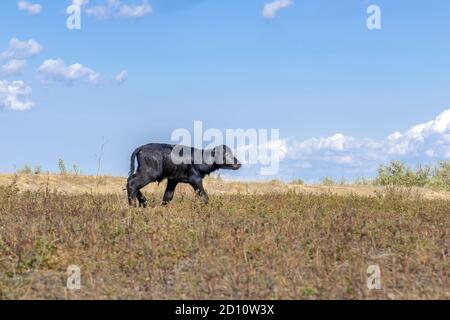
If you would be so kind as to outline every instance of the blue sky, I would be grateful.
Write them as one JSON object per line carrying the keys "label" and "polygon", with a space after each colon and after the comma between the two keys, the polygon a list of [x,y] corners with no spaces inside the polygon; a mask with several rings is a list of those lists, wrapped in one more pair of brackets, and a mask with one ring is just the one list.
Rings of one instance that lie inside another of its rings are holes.
{"label": "blue sky", "polygon": [[[194,120],[202,120],[205,128],[279,128],[283,145],[283,155],[278,179],[302,178],[311,182],[325,176],[341,177],[372,176],[377,166],[391,159],[400,159],[413,163],[430,163],[450,158],[450,114],[445,112],[450,106],[450,5],[449,1],[313,0],[235,0],[223,1],[201,0],[125,0],[119,1],[91,0],[82,5],[81,30],[68,30],[66,9],[72,1],[31,0],[27,1],[6,0],[0,2],[0,166],[0,172],[10,172],[25,165],[42,165],[45,170],[57,170],[57,160],[62,157],[68,165],[76,164],[86,173],[96,173],[99,145],[105,143],[100,172],[107,174],[127,175],[129,156],[135,147],[148,142],[170,142],[170,134],[177,128],[192,129]],[[372,3],[381,7],[382,30],[371,30],[366,28],[367,8]],[[265,4],[282,1],[286,4],[271,16],[263,15]],[[257,171],[248,169],[231,173],[229,177],[258,178]]]}

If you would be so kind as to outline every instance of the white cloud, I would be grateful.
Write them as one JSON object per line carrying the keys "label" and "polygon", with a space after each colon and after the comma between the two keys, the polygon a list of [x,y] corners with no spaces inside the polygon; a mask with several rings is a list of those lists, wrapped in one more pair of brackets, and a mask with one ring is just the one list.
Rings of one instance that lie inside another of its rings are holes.
{"label": "white cloud", "polygon": [[433,120],[412,127],[404,133],[396,132],[391,134],[384,139],[379,141],[369,138],[359,139],[339,133],[333,135],[329,137],[313,138],[302,141],[298,141],[291,139],[287,139],[288,149],[286,158],[291,160],[316,162],[323,162],[358,166],[371,165],[393,159],[410,160],[425,158],[448,159],[450,154],[450,109],[443,112]]}
{"label": "white cloud", "polygon": [[139,18],[153,13],[153,9],[146,0],[143,1],[139,4],[123,4],[118,0],[107,0],[105,5],[99,5],[86,9],[87,14],[96,18],[100,20],[104,20],[112,17],[135,18]]}
{"label": "white cloud", "polygon": [[111,11],[109,7],[100,5],[99,6],[95,6],[91,8],[86,9],[86,13],[91,16],[93,16],[98,19],[101,20],[103,20],[109,18],[111,14]]}
{"label": "white cloud", "polygon": [[433,146],[427,150],[428,155],[446,154],[450,149],[450,109],[442,113],[433,120],[414,126],[403,134],[396,132],[388,137],[387,146],[387,150],[389,154],[401,156],[418,153],[423,151],[424,146],[428,146],[431,142],[434,146]]}
{"label": "white cloud", "polygon": [[42,6],[43,5],[37,4],[32,4],[27,2],[23,0],[20,0],[18,3],[18,9],[21,11],[25,11],[30,15],[37,15],[41,12]]}
{"label": "white cloud", "polygon": [[128,72],[125,70],[123,71],[122,71],[116,75],[115,79],[116,83],[120,85],[122,84],[127,80],[128,76]]}
{"label": "white cloud", "polygon": [[22,81],[12,81],[0,80],[0,108],[18,111],[24,111],[29,109],[34,106],[34,102],[29,99],[32,93],[31,87],[26,84]]}
{"label": "white cloud", "polygon": [[9,42],[8,48],[4,51],[0,53],[0,60],[17,59],[24,59],[38,54],[44,49],[38,42],[33,39],[26,41],[21,41],[16,38],[12,38]]}
{"label": "white cloud", "polygon": [[140,5],[121,5],[119,9],[118,15],[122,17],[133,18],[142,17],[146,15],[152,14],[152,9],[150,5],[149,5],[147,1],[145,1]]}
{"label": "white cloud", "polygon": [[[450,160],[450,109],[444,111],[433,120],[415,125],[401,133],[397,131],[387,136],[383,139],[359,138],[341,133],[337,133],[329,136],[299,140],[292,138],[281,138],[257,145],[248,144],[238,145],[236,149],[236,157],[245,164],[240,173],[244,178],[261,179],[261,175],[256,173],[258,169],[264,168],[274,154],[280,159],[279,165],[272,166],[276,169],[272,171],[279,179],[288,180],[300,178],[306,181],[317,181],[325,176],[355,178],[365,176],[373,176],[380,164],[384,164],[392,160],[400,160],[412,164],[426,164],[444,160]],[[258,164],[247,163],[247,154],[252,150],[257,150]]]}
{"label": "white cloud", "polygon": [[292,5],[293,5],[293,0],[276,0],[265,4],[263,8],[262,15],[265,18],[270,19],[274,18],[277,13],[280,9],[286,8]]}
{"label": "white cloud", "polygon": [[66,66],[64,61],[60,59],[50,59],[43,62],[41,66],[38,69],[38,77],[44,82],[58,82],[67,85],[73,85],[74,82],[78,80],[83,79],[87,80],[90,84],[98,84],[100,75],[89,68],[82,65],[83,64],[77,63]]}
{"label": "white cloud", "polygon": [[27,65],[27,61],[25,60],[19,60],[13,59],[8,62],[2,66],[0,68],[0,73],[5,76],[14,76],[22,74],[24,69]]}

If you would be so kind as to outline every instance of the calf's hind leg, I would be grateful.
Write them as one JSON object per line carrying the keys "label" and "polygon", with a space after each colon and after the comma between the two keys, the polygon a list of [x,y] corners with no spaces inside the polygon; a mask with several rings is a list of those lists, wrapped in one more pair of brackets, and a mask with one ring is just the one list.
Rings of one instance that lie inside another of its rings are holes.
{"label": "calf's hind leg", "polygon": [[144,187],[150,183],[156,181],[157,177],[156,175],[148,174],[143,174],[138,172],[128,178],[127,186],[128,200],[130,205],[136,207],[136,197],[139,201],[139,205],[146,207],[146,199],[139,190]]}

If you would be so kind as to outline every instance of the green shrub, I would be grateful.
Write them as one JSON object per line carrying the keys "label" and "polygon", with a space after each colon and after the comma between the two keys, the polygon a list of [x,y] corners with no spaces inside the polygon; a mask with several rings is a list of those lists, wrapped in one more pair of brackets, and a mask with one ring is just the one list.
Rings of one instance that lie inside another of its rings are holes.
{"label": "green shrub", "polygon": [[301,179],[295,179],[291,181],[291,185],[292,184],[304,185],[306,183]]}
{"label": "green shrub", "polygon": [[359,186],[370,186],[374,184],[374,181],[365,177],[357,177],[359,178],[355,178],[352,182],[352,184]]}
{"label": "green shrub", "polygon": [[336,184],[332,177],[327,176],[321,179],[321,184],[328,186],[332,186]]}
{"label": "green shrub", "polygon": [[381,165],[378,170],[378,174],[374,182],[378,185],[385,186],[424,187],[430,182],[431,172],[432,171],[430,167],[425,167],[419,166],[415,171],[409,166],[403,162],[399,161],[392,161],[388,166]]}
{"label": "green shrub", "polygon": [[59,171],[61,175],[65,175],[67,174],[67,170],[63,159],[59,159],[58,161]]}
{"label": "green shrub", "polygon": [[450,161],[443,161],[438,164],[433,170],[433,174],[429,183],[429,186],[433,188],[445,190],[449,190],[450,192]]}
{"label": "green shrub", "polygon": [[33,171],[31,167],[27,165],[26,164],[23,168],[18,170],[18,174],[23,175],[28,175],[33,173]]}

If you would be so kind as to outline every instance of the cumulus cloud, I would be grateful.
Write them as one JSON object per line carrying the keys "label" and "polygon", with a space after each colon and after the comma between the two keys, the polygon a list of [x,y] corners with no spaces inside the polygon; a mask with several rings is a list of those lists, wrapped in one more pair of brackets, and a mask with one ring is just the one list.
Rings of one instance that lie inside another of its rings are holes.
{"label": "cumulus cloud", "polygon": [[425,152],[430,157],[439,157],[450,158],[450,109],[440,114],[433,120],[420,124],[414,126],[404,133],[396,132],[392,134],[388,137],[386,151],[390,154],[398,156],[415,155]]}
{"label": "cumulus cloud", "polygon": [[124,71],[122,71],[115,76],[115,80],[118,85],[122,85],[127,79],[128,77],[128,73],[125,69]]}
{"label": "cumulus cloud", "polygon": [[[354,178],[364,176],[371,176],[375,174],[379,165],[384,164],[392,160],[399,160],[414,164],[420,164],[435,163],[442,160],[450,160],[450,108],[439,114],[432,120],[412,126],[403,132],[394,132],[383,139],[359,138],[341,133],[337,133],[326,137],[319,137],[302,140],[291,138],[281,138],[273,140],[268,144],[258,145],[258,164],[254,165],[247,163],[242,169],[242,175],[254,179],[261,179],[257,171],[265,166],[264,160],[270,159],[270,155],[276,154],[280,161],[274,172],[278,178],[285,180],[300,178],[309,181],[317,181],[325,176]],[[237,153],[238,157],[244,158],[244,152],[249,151],[252,146],[238,146]]]}
{"label": "cumulus cloud", "polygon": [[[285,158],[288,151],[287,141],[283,139],[272,139],[264,142],[260,141],[256,144],[250,143],[246,143],[243,141],[239,141],[244,143],[236,146],[236,154],[242,163],[249,164],[253,162],[268,163],[271,159],[275,157],[279,159]],[[253,159],[251,159],[253,154]]]}
{"label": "cumulus cloud", "polygon": [[25,68],[27,64],[27,60],[21,60],[13,59],[8,62],[2,66],[0,68],[0,73],[5,76],[14,76],[22,74],[24,69]]}
{"label": "cumulus cloud", "polygon": [[18,111],[24,111],[29,109],[34,106],[34,102],[30,98],[32,91],[31,87],[26,84],[22,81],[12,81],[0,80],[0,108]]}
{"label": "cumulus cloud", "polygon": [[27,2],[23,0],[20,0],[18,3],[18,9],[21,11],[25,11],[30,15],[37,15],[41,12],[42,6],[43,5],[37,4],[32,4]]}
{"label": "cumulus cloud", "polygon": [[17,59],[23,59],[31,57],[36,55],[40,53],[43,49],[43,48],[36,40],[32,39],[25,41],[21,41],[16,38],[12,38],[9,42],[9,44],[6,50],[0,53],[0,60]]}
{"label": "cumulus cloud", "polygon": [[293,0],[276,0],[265,4],[263,8],[262,15],[265,18],[270,19],[274,18],[278,11],[284,8],[286,8],[292,5],[293,5]]}
{"label": "cumulus cloud", "polygon": [[138,4],[122,4],[120,0],[109,0],[103,5],[99,5],[92,7],[86,9],[86,13],[100,20],[108,19],[112,17],[135,18],[139,18],[153,13],[153,10],[149,3],[145,0]]}
{"label": "cumulus cloud", "polygon": [[46,82],[56,82],[71,86],[78,80],[84,79],[88,82],[92,84],[98,84],[100,75],[89,68],[79,63],[72,64],[67,66],[63,60],[59,59],[49,59],[44,61],[38,69],[38,77],[41,81]]}
{"label": "cumulus cloud", "polygon": [[405,160],[450,159],[450,109],[441,113],[433,120],[413,126],[404,133],[396,132],[389,135],[384,139],[378,140],[367,138],[360,139],[340,133],[327,137],[313,138],[303,141],[299,141],[292,139],[286,139],[288,147],[286,159],[298,161],[306,161],[316,163],[331,163],[343,165],[358,166],[371,165],[395,159]]}

